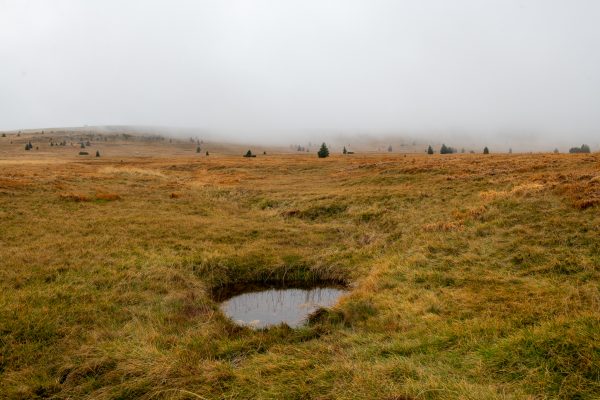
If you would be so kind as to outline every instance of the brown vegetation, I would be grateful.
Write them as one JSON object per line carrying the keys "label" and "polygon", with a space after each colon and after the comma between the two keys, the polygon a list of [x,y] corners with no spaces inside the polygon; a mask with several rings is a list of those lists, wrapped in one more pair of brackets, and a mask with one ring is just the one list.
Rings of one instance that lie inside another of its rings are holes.
{"label": "brown vegetation", "polygon": [[[0,398],[165,398],[248,399],[252,398],[539,399],[600,398],[600,268],[599,155],[393,155],[335,155],[320,160],[313,154],[275,154],[250,160],[211,150],[211,158],[168,152],[167,144],[144,147],[145,157],[125,157],[116,142],[109,142],[101,158],[79,158],[75,151],[56,146],[25,155],[21,145],[0,161],[3,173],[0,184]],[[317,312],[308,326],[296,330],[282,326],[259,331],[238,327],[227,320],[210,294],[213,287],[230,283],[284,279],[305,280],[333,279],[349,282],[351,291],[335,309]]]}

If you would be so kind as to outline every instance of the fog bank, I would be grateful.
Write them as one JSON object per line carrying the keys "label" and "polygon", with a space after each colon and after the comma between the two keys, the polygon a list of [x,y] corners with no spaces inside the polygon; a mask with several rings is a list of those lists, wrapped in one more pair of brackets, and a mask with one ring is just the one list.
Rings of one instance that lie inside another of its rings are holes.
{"label": "fog bank", "polygon": [[186,127],[235,140],[283,143],[344,135],[394,136],[448,141],[458,137],[499,144],[527,141],[597,145],[600,129],[600,1],[435,0],[223,1],[32,1],[2,0],[0,10],[0,129],[94,125],[132,125]]}

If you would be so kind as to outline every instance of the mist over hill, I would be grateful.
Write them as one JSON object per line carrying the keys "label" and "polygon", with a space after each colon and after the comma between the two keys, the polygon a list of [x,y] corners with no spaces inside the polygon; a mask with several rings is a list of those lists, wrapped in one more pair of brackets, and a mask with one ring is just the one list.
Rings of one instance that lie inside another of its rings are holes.
{"label": "mist over hill", "polygon": [[[88,125],[185,127],[238,142],[274,143],[280,145],[356,137],[369,141],[417,140],[421,143],[451,143],[455,147],[488,145],[498,149],[549,150],[587,143],[597,150],[600,130],[600,56],[599,2],[593,1],[495,1],[485,2],[432,0],[420,1],[299,1],[273,2],[268,0],[179,2],[176,6],[167,1],[125,2],[111,0],[96,2],[31,0],[0,3],[0,53],[5,61],[0,66],[0,130]],[[165,129],[177,135],[188,128]]]}

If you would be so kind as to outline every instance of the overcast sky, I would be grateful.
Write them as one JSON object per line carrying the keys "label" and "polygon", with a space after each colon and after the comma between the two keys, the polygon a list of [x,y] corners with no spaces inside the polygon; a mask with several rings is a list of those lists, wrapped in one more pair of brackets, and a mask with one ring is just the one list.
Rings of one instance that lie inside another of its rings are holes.
{"label": "overcast sky", "polygon": [[162,1],[84,0],[0,0],[0,129],[92,125],[148,125],[196,127],[241,138],[300,138],[304,132],[440,135],[467,134],[494,137],[542,136],[554,140],[597,141],[600,136],[600,1],[596,0],[317,0]]}

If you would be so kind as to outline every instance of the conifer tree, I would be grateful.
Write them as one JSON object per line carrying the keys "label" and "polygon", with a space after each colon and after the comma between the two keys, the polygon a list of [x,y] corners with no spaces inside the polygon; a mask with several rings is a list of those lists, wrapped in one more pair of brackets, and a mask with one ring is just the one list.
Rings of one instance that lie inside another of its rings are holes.
{"label": "conifer tree", "polygon": [[322,143],[322,144],[318,152],[318,157],[321,158],[325,158],[329,156],[329,152],[328,148],[325,143]]}

